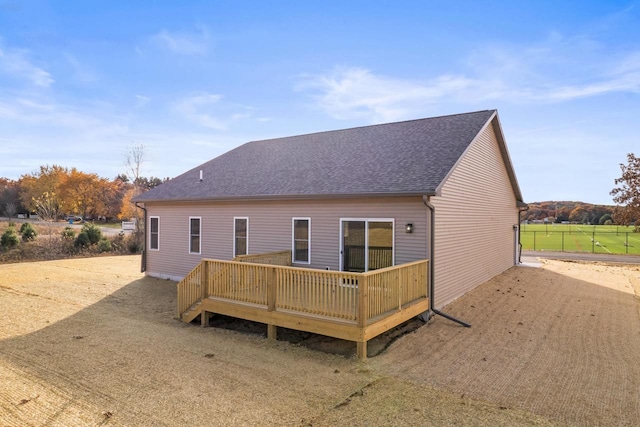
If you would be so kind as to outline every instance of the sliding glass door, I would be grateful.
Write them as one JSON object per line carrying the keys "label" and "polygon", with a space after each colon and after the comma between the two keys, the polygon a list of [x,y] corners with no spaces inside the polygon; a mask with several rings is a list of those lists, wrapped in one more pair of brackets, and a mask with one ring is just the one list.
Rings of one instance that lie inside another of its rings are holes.
{"label": "sliding glass door", "polygon": [[341,219],[341,271],[362,272],[393,266],[394,256],[393,220],[389,219]]}

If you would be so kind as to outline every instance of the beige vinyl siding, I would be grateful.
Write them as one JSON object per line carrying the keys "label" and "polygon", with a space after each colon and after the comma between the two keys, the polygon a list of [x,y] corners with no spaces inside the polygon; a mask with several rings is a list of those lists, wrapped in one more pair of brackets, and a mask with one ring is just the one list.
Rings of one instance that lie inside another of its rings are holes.
{"label": "beige vinyl siding", "polygon": [[493,126],[489,125],[476,138],[442,187],[439,195],[430,199],[435,208],[435,257],[434,261],[435,283],[435,307],[440,308],[482,283],[509,268],[514,264],[515,233],[513,229],[518,217],[515,196],[499,148]]}
{"label": "beige vinyl siding", "polygon": [[[311,218],[310,244],[311,248],[311,264],[298,264],[304,267],[338,270],[340,259],[340,218],[393,218],[395,223],[395,265],[426,258],[427,254],[426,222],[427,211],[420,197],[394,197],[389,198],[336,199],[328,200],[216,202],[180,203],[147,203],[148,216],[159,216],[161,242],[159,251],[147,251],[147,273],[152,276],[178,279],[183,277],[203,258],[228,260],[233,258],[233,241],[234,217],[249,217],[249,254],[282,250],[290,250],[292,246],[292,217]],[[198,255],[188,253],[189,216],[202,217],[202,253]],[[405,233],[405,223],[414,223],[414,231],[410,234]]]}

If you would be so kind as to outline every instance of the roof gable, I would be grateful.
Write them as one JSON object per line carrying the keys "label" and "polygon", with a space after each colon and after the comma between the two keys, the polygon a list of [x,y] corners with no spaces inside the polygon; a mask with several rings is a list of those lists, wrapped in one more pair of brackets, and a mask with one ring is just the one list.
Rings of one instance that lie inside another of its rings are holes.
{"label": "roof gable", "polygon": [[[433,194],[477,135],[496,114],[495,109],[469,113],[309,134],[247,143],[217,157],[137,197],[136,201],[272,198],[325,197],[381,195]],[[518,195],[519,191],[515,182],[514,192]],[[512,170],[507,154],[508,169]],[[203,178],[200,182],[200,170]]]}

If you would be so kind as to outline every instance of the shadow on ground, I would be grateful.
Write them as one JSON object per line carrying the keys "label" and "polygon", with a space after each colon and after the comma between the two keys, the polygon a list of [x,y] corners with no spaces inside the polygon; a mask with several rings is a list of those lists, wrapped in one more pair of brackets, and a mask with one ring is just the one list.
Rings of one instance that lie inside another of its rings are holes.
{"label": "shadow on ground", "polygon": [[[276,339],[295,345],[299,345],[317,351],[340,355],[351,359],[356,352],[356,343],[354,342],[312,333],[279,327]],[[414,332],[425,324],[422,320],[415,318],[407,321],[367,342],[367,357],[371,358],[382,354],[394,341],[403,336]],[[267,326],[261,323],[215,314],[210,315],[209,326],[243,333],[254,334],[266,339],[267,335]],[[200,325],[200,316],[192,322],[192,325]]]}

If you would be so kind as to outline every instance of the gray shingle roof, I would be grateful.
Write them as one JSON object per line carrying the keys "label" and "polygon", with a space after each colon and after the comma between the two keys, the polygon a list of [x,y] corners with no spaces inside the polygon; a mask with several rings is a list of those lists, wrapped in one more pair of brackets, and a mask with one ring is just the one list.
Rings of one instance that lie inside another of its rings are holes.
{"label": "gray shingle roof", "polygon": [[[135,201],[184,200],[287,197],[418,194],[433,194],[474,138],[494,115],[495,109],[470,113],[354,128],[267,140],[249,142],[203,164],[137,197]],[[204,181],[199,181],[201,170]]]}

